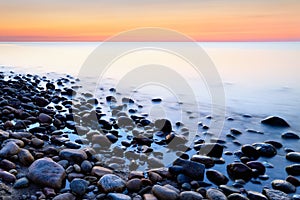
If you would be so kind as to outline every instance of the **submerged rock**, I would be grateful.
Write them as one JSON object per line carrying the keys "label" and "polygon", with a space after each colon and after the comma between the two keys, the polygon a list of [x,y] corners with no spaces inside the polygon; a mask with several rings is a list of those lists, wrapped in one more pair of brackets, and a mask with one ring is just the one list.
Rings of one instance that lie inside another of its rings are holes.
{"label": "submerged rock", "polygon": [[179,194],[175,191],[167,187],[158,185],[154,185],[152,189],[152,192],[158,199],[163,200],[177,200],[179,198]]}
{"label": "submerged rock", "polygon": [[284,180],[274,180],[273,182],[272,180],[272,185],[273,189],[279,190],[284,192],[287,193],[294,193],[296,191],[296,187],[292,184],[291,183]]}
{"label": "submerged rock", "polygon": [[178,158],[180,159],[175,160],[173,164],[174,165],[182,166],[183,167],[182,172],[183,170],[183,173],[192,178],[196,180],[203,180],[204,178],[205,166],[203,164],[192,161],[185,160]]}
{"label": "submerged rock", "polygon": [[249,181],[252,177],[252,172],[251,168],[250,168],[246,165],[245,164],[236,162],[237,163],[232,163],[228,165],[227,166],[227,171],[230,178],[234,180],[238,179],[242,179],[246,181]]}

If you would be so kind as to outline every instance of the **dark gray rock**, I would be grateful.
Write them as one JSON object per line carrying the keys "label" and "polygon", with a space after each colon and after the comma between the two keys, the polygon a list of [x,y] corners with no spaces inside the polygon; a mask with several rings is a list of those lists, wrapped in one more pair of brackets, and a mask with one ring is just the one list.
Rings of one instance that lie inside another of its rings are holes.
{"label": "dark gray rock", "polygon": [[154,185],[152,188],[152,192],[158,199],[163,200],[177,200],[179,198],[179,194],[175,191],[166,187],[158,185]]}
{"label": "dark gray rock", "polygon": [[59,156],[63,159],[67,160],[71,162],[80,163],[87,159],[87,155],[83,150],[73,149],[65,149],[61,151],[60,150]]}
{"label": "dark gray rock", "polygon": [[198,144],[194,146],[194,149],[197,150],[199,155],[205,155],[207,156],[219,158],[222,157],[224,146],[217,143],[206,143],[202,144]]}
{"label": "dark gray rock", "polygon": [[269,126],[284,127],[290,127],[290,125],[283,119],[279,117],[275,116],[270,116],[266,118],[261,121],[262,124],[271,125]]}
{"label": "dark gray rock", "polygon": [[291,197],[285,193],[281,191],[277,190],[269,189],[263,189],[263,194],[270,200],[291,200]]}
{"label": "dark gray rock", "polygon": [[286,172],[290,175],[299,176],[300,174],[300,164],[292,164],[294,165],[290,165],[286,167]]}
{"label": "dark gray rock", "polygon": [[230,180],[227,177],[220,172],[216,170],[207,170],[206,172],[206,176],[208,179],[208,180],[217,185],[223,185],[228,184],[226,183]]}
{"label": "dark gray rock", "polygon": [[192,191],[183,191],[185,192],[181,192],[180,195],[180,200],[202,200],[203,198],[203,197],[200,193]]}
{"label": "dark gray rock", "polygon": [[286,159],[294,162],[300,162],[300,152],[290,152],[286,154]]}
{"label": "dark gray rock", "polygon": [[86,160],[82,162],[81,165],[81,169],[83,173],[90,173],[92,169],[92,165],[90,161]]}
{"label": "dark gray rock", "polygon": [[283,180],[274,180],[273,182],[272,180],[272,185],[273,189],[282,191],[286,193],[294,193],[296,191],[296,187],[294,185],[287,181]]}
{"label": "dark gray rock", "polygon": [[14,188],[19,189],[20,188],[24,188],[28,187],[29,183],[29,180],[25,177],[18,179],[13,186]]}
{"label": "dark gray rock", "polygon": [[227,198],[229,199],[227,200],[248,200],[250,199],[246,197],[241,194],[236,193],[232,193],[234,194],[230,194]]}
{"label": "dark gray rock", "polygon": [[195,180],[203,180],[204,178],[205,166],[203,164],[192,161],[185,160],[178,158],[180,159],[175,160],[173,164],[174,165],[182,166],[183,168],[183,173],[192,178]]}
{"label": "dark gray rock", "polygon": [[252,172],[251,168],[250,168],[246,165],[242,163],[236,162],[237,163],[232,163],[228,165],[227,166],[227,172],[230,178],[234,180],[238,179],[242,179],[246,181],[249,181],[252,177]]}
{"label": "dark gray rock", "polygon": [[247,194],[247,198],[248,196],[249,200],[268,200],[268,198],[262,194],[258,192],[254,191],[248,191]]}
{"label": "dark gray rock", "polygon": [[284,139],[300,139],[300,138],[296,133],[292,132],[286,132],[284,133],[280,136]]}
{"label": "dark gray rock", "polygon": [[18,153],[20,150],[19,146],[14,142],[12,141],[7,143],[2,147],[2,149],[0,151],[0,157],[6,158],[10,156],[12,156]]}
{"label": "dark gray rock", "polygon": [[29,170],[27,176],[30,180],[39,185],[45,186],[57,189],[60,189],[64,180],[66,176],[65,171],[63,167],[52,160],[53,159],[47,158],[41,158],[32,163],[28,170]]}
{"label": "dark gray rock", "polygon": [[110,193],[106,196],[111,200],[131,200],[131,197],[127,195],[120,193]]}
{"label": "dark gray rock", "polygon": [[211,188],[207,190],[207,198],[210,200],[227,200],[227,197],[219,190],[212,188]]}
{"label": "dark gray rock", "polygon": [[23,165],[28,166],[32,164],[34,160],[34,158],[30,152],[26,149],[21,149],[19,153],[18,154],[19,160]]}
{"label": "dark gray rock", "polygon": [[276,149],[273,145],[265,143],[254,143],[253,145],[256,149],[259,152],[260,156],[267,157],[272,157],[276,155],[277,154],[277,150]]}
{"label": "dark gray rock", "polygon": [[88,187],[88,183],[87,181],[83,179],[76,178],[71,181],[70,186],[71,191],[77,195],[81,196],[84,195]]}
{"label": "dark gray rock", "polygon": [[157,119],[154,123],[155,128],[159,131],[162,131],[164,133],[171,133],[172,131],[172,125],[170,121],[166,119]]}

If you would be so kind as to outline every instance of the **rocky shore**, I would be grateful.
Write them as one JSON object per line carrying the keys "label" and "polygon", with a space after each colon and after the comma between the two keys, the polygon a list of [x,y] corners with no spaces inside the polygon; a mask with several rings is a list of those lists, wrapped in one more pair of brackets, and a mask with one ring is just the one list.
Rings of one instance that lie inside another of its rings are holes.
{"label": "rocky shore", "polygon": [[[181,122],[173,123],[168,119],[149,120],[145,114],[139,113],[138,108],[143,108],[132,99],[124,96],[121,103],[116,101],[114,88],[101,88],[112,93],[104,98],[96,98],[92,93],[79,93],[80,81],[70,75],[53,80],[35,74],[0,73],[0,199],[43,199],[66,200],[85,199],[140,200],[199,200],[203,199],[216,200],[299,200],[300,172],[300,152],[285,146],[290,142],[300,141],[299,134],[289,130],[290,124],[284,119],[272,116],[262,119],[259,125],[282,129],[281,141],[271,139],[260,141],[259,137],[265,133],[254,129],[243,130],[231,127],[226,133],[225,138],[212,138],[207,142],[201,136],[208,134],[209,126],[200,123],[199,125],[203,132],[198,134],[191,146],[186,146],[189,131]],[[164,154],[153,145],[170,149],[179,156],[170,165],[162,162]],[[285,166],[280,163],[272,163],[263,161],[281,156],[289,164]],[[270,174],[274,165],[279,165],[283,179],[276,179],[277,175]],[[239,142],[239,138],[251,136],[259,139],[254,143]],[[147,169],[141,171],[138,165],[145,165]],[[251,185],[258,185],[259,190],[253,190]],[[129,108],[129,105],[137,105],[137,109]],[[151,102],[162,102],[158,97]],[[244,114],[244,120],[252,117]],[[229,122],[235,118],[228,118]]]}

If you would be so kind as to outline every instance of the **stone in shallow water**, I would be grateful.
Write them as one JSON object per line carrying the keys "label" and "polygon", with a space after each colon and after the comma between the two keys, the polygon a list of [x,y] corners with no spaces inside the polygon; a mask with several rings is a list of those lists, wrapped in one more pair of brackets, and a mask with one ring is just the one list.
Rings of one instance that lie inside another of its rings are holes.
{"label": "stone in shallow water", "polygon": [[167,187],[162,186],[158,185],[154,185],[152,189],[152,192],[158,199],[163,200],[177,200],[179,198],[179,194],[175,191]]}
{"label": "stone in shallow water", "polygon": [[286,181],[287,181],[293,184],[293,185],[297,187],[300,186],[300,180],[297,178],[293,176],[289,175],[286,179]]}
{"label": "stone in shallow water", "polygon": [[300,139],[300,138],[296,133],[292,132],[286,132],[284,133],[280,136],[284,139]]}
{"label": "stone in shallow water", "polygon": [[216,157],[218,158],[222,157],[224,146],[217,143],[205,143],[203,144],[199,144],[194,146],[195,149],[198,150],[199,150],[197,154],[204,155],[212,157]]}
{"label": "stone in shallow water", "polygon": [[154,123],[155,128],[159,131],[162,131],[164,133],[168,133],[172,132],[172,125],[170,121],[166,119],[157,119]]}
{"label": "stone in shallow water", "polygon": [[57,189],[60,189],[64,180],[66,176],[65,171],[63,167],[52,160],[53,159],[47,158],[41,158],[32,163],[28,170],[29,170],[27,176],[30,180],[37,184],[39,184],[43,186],[46,186]]}
{"label": "stone in shallow water", "polygon": [[296,187],[292,184],[291,183],[284,180],[274,180],[273,182],[272,180],[272,185],[273,189],[279,190],[284,192],[287,193],[294,193],[296,191]]}
{"label": "stone in shallow water", "polygon": [[248,191],[247,193],[247,197],[251,200],[268,200],[268,198],[262,194],[258,192],[254,191]]}
{"label": "stone in shallow water", "polygon": [[270,116],[266,118],[261,121],[262,124],[271,125],[269,126],[284,127],[290,127],[290,125],[283,119],[279,117],[275,116]]}
{"label": "stone in shallow water", "polygon": [[249,200],[249,199],[241,194],[235,193],[234,194],[230,194],[227,198],[229,199],[227,200]]}
{"label": "stone in shallow water", "polygon": [[259,152],[260,156],[267,157],[272,157],[276,155],[277,154],[277,150],[276,149],[273,145],[265,143],[254,143],[253,145],[256,149]]}
{"label": "stone in shallow water", "polygon": [[178,158],[180,159],[175,160],[173,164],[174,165],[178,165],[183,167],[183,173],[192,178],[196,180],[203,180],[204,177],[205,167],[203,164],[192,161],[185,160]]}
{"label": "stone in shallow water", "polygon": [[290,153],[286,154],[286,159],[294,162],[300,162],[300,152],[288,152]]}
{"label": "stone in shallow water", "polygon": [[227,171],[229,176],[234,180],[238,179],[242,179],[246,181],[249,181],[252,177],[252,172],[251,168],[250,168],[246,165],[242,163],[238,163],[232,163],[228,165],[227,166]]}
{"label": "stone in shallow water", "polygon": [[115,192],[121,192],[125,189],[126,185],[126,182],[124,180],[117,176],[113,174],[107,174],[103,176],[102,176],[98,182],[98,184],[101,190],[106,193]]}
{"label": "stone in shallow water", "polygon": [[94,166],[92,169],[91,174],[93,175],[97,175],[95,176],[101,177],[107,174],[112,174],[113,172],[113,171],[107,168],[106,168],[99,166]]}
{"label": "stone in shallow water", "polygon": [[203,196],[199,193],[192,191],[183,191],[185,192],[181,192],[180,195],[180,200],[202,200],[203,198]]}
{"label": "stone in shallow water", "polygon": [[277,190],[269,189],[263,189],[263,193],[268,199],[273,200],[291,200],[291,197],[285,193],[281,191]]}
{"label": "stone in shallow water", "polygon": [[227,177],[220,172],[216,170],[207,170],[206,172],[206,176],[208,179],[210,181],[217,185],[223,185],[228,184],[226,183],[230,180]]}
{"label": "stone in shallow water", "polygon": [[300,164],[292,164],[294,165],[290,165],[286,167],[286,172],[290,175],[299,176],[300,174]]}

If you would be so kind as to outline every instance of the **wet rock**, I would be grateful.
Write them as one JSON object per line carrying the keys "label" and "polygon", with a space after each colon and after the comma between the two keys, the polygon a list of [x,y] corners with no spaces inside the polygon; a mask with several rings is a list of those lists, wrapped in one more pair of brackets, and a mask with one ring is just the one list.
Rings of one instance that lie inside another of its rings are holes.
{"label": "wet rock", "polygon": [[91,174],[96,176],[101,177],[107,174],[112,174],[113,172],[112,170],[99,166],[94,166],[92,169]]}
{"label": "wet rock", "polygon": [[199,144],[194,146],[195,149],[198,150],[198,154],[201,155],[205,155],[207,156],[219,158],[222,157],[224,146],[217,143],[205,143],[203,144]]}
{"label": "wet rock", "polygon": [[0,179],[4,182],[10,183],[14,183],[16,181],[16,177],[12,174],[8,172],[4,171],[0,171]]}
{"label": "wet rock", "polygon": [[87,190],[88,186],[88,182],[85,180],[77,178],[76,178],[71,181],[70,186],[71,191],[77,195],[81,196],[84,195]]}
{"label": "wet rock", "polygon": [[60,150],[59,156],[63,159],[67,160],[71,162],[80,163],[85,160],[87,159],[87,155],[83,150],[73,149],[65,149],[61,151]]}
{"label": "wet rock", "polygon": [[118,118],[117,123],[118,127],[124,128],[127,127],[133,127],[134,125],[134,123],[132,119],[126,116],[121,116],[119,117]]}
{"label": "wet rock", "polygon": [[49,124],[51,124],[53,119],[52,117],[44,113],[41,113],[41,115],[40,113],[38,117],[39,121],[39,122]]}
{"label": "wet rock", "polygon": [[286,132],[284,133],[280,136],[284,139],[300,139],[300,138],[296,133],[292,132]]}
{"label": "wet rock", "polygon": [[44,141],[40,139],[36,138],[33,138],[31,141],[31,145],[36,148],[40,148],[43,147],[44,143]]}
{"label": "wet rock", "polygon": [[207,170],[206,172],[206,176],[208,179],[208,180],[217,185],[223,185],[228,184],[226,183],[230,180],[227,177],[220,172],[216,170]]}
{"label": "wet rock", "polygon": [[157,119],[154,123],[155,128],[159,131],[162,131],[164,133],[171,133],[172,131],[172,125],[170,121],[166,119]]}
{"label": "wet rock", "polygon": [[286,167],[286,172],[290,175],[299,176],[300,174],[300,164],[292,164],[294,165],[290,165]]}
{"label": "wet rock", "polygon": [[230,194],[227,198],[229,199],[227,200],[248,200],[250,199],[246,197],[241,194],[236,193],[232,193],[234,194]]}
{"label": "wet rock", "polygon": [[11,141],[11,142],[6,143],[2,148],[0,151],[0,157],[6,158],[10,156],[12,156],[18,153],[20,150],[19,146],[14,142]]}
{"label": "wet rock", "polygon": [[273,145],[275,148],[282,148],[283,146],[281,143],[273,140],[268,140],[263,143],[265,143]]}
{"label": "wet rock", "polygon": [[300,152],[290,152],[286,154],[286,159],[294,162],[300,162]]}
{"label": "wet rock", "polygon": [[53,159],[47,158],[41,158],[32,163],[28,170],[29,170],[27,176],[30,180],[37,184],[50,187],[53,188],[60,189],[64,180],[66,175],[63,167],[52,160]]}
{"label": "wet rock", "polygon": [[283,119],[279,117],[275,116],[270,116],[266,118],[261,121],[262,124],[271,125],[269,126],[284,127],[290,127],[290,125]]}
{"label": "wet rock", "polygon": [[252,191],[248,191],[247,194],[247,198],[248,196],[249,200],[268,200],[268,198],[262,194],[258,192]]}
{"label": "wet rock", "polygon": [[101,146],[99,147],[106,148],[110,147],[111,143],[112,144],[110,140],[104,135],[95,135],[93,136],[92,137],[92,143],[94,144],[98,144]]}
{"label": "wet rock", "polygon": [[12,169],[15,169],[16,167],[16,165],[12,162],[6,159],[4,159],[0,161],[0,168],[1,168],[8,171]]}
{"label": "wet rock", "polygon": [[131,197],[127,195],[120,193],[110,193],[106,196],[111,200],[131,200]]}
{"label": "wet rock", "polygon": [[158,185],[154,185],[152,189],[152,192],[158,199],[163,200],[177,200],[179,198],[179,194],[173,190],[163,186]]}
{"label": "wet rock", "polygon": [[29,180],[25,177],[18,179],[13,186],[13,188],[19,189],[20,188],[24,188],[28,187],[29,183]]}
{"label": "wet rock", "polygon": [[230,178],[232,178],[234,180],[238,179],[242,179],[246,181],[249,181],[252,177],[252,172],[251,168],[250,168],[246,165],[245,164],[236,162],[237,163],[232,163],[228,165],[227,166],[227,172]]}
{"label": "wet rock", "polygon": [[270,200],[291,200],[291,198],[287,194],[283,192],[278,190],[268,189],[263,189],[263,194]]}
{"label": "wet rock", "polygon": [[90,173],[92,169],[92,165],[90,161],[86,160],[82,162],[81,165],[81,169],[83,173]]}
{"label": "wet rock", "polygon": [[36,105],[40,107],[43,107],[47,106],[50,102],[46,99],[42,97],[36,97],[35,100]]}
{"label": "wet rock", "polygon": [[34,158],[30,152],[26,149],[21,149],[19,153],[18,154],[19,160],[23,165],[27,166],[31,165],[32,162],[33,164]]}
{"label": "wet rock", "polygon": [[246,144],[247,145],[243,145],[241,148],[241,150],[246,157],[247,155],[247,157],[255,159],[255,160],[258,159],[260,154],[258,150],[256,150],[256,148],[254,146]]}
{"label": "wet rock", "polygon": [[180,195],[180,200],[202,200],[203,198],[203,196],[199,193],[192,191],[183,191],[185,192],[181,192]]}
{"label": "wet rock", "polygon": [[198,155],[193,155],[191,159],[191,161],[200,162],[198,163],[204,164],[206,168],[208,168],[213,167],[215,163],[213,159],[212,158],[208,156]]}
{"label": "wet rock", "polygon": [[163,179],[158,173],[152,172],[148,172],[148,176],[150,180],[154,183],[162,181]]}
{"label": "wet rock", "polygon": [[164,167],[164,165],[160,159],[154,157],[150,157],[148,160],[149,169],[150,168],[155,168]]}
{"label": "wet rock", "polygon": [[174,165],[182,166],[183,168],[183,173],[192,178],[196,180],[203,180],[204,177],[205,167],[203,164],[192,161],[185,160],[178,158],[180,159],[175,160],[173,164]]}
{"label": "wet rock", "polygon": [[240,193],[240,189],[236,187],[225,185],[220,185],[219,188],[226,196],[234,193]]}
{"label": "wet rock", "polygon": [[138,192],[141,188],[142,184],[141,180],[137,178],[134,178],[130,180],[126,183],[126,186],[129,191]]}
{"label": "wet rock", "polygon": [[255,169],[257,174],[257,175],[261,175],[265,174],[266,169],[265,167],[261,162],[257,161],[249,161],[251,162],[247,162],[246,165],[252,169]]}
{"label": "wet rock", "polygon": [[279,190],[284,192],[287,193],[294,193],[296,191],[296,187],[292,184],[291,183],[284,180],[274,180],[273,182],[272,180],[272,185],[273,189]]}
{"label": "wet rock", "polygon": [[57,196],[52,199],[54,200],[76,200],[76,198],[73,194],[69,193],[62,193],[64,194],[57,195]]}
{"label": "wet rock", "polygon": [[276,155],[277,154],[277,150],[276,149],[273,145],[265,143],[254,143],[253,145],[256,149],[259,152],[260,156],[267,157],[272,157]]}
{"label": "wet rock", "polygon": [[124,180],[117,176],[113,174],[105,174],[107,175],[103,175],[98,182],[98,185],[101,190],[106,193],[115,192],[121,192],[125,189],[126,185],[126,182]]}
{"label": "wet rock", "polygon": [[212,188],[211,188],[207,190],[207,198],[210,200],[227,200],[227,197],[219,190]]}
{"label": "wet rock", "polygon": [[242,132],[234,128],[231,128],[230,131],[232,134],[237,135],[241,135],[242,133]]}
{"label": "wet rock", "polygon": [[143,196],[144,200],[159,200],[152,194],[144,194]]}
{"label": "wet rock", "polygon": [[290,182],[292,184],[297,187],[300,186],[300,180],[297,178],[293,176],[288,176],[286,179],[286,181]]}

